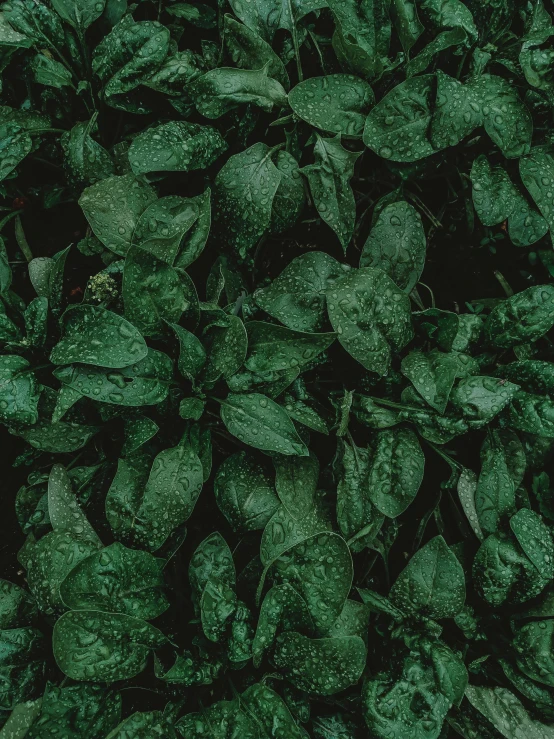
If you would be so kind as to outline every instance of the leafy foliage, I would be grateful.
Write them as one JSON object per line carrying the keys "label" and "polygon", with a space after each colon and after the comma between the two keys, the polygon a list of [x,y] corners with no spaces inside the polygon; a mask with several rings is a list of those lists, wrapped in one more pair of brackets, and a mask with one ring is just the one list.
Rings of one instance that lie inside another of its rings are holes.
{"label": "leafy foliage", "polygon": [[0,9],[0,439],[4,456],[4,578],[0,582],[0,739],[84,738],[343,739],[548,739],[554,737],[554,279],[553,15],[545,0],[208,0],[196,3],[167,0],[7,0]]}

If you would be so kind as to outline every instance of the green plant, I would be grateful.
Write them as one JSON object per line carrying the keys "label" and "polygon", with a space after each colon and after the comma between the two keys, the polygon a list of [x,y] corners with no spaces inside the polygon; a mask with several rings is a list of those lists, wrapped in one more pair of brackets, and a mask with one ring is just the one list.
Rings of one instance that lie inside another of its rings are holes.
{"label": "green plant", "polygon": [[228,0],[192,4],[170,0],[9,0],[0,9],[1,96],[0,119],[0,413],[10,471],[4,499],[23,533],[6,539],[22,570],[0,583],[0,738],[203,737],[353,739],[554,738],[554,570],[552,460],[554,441],[554,272],[553,23],[544,2],[453,0]]}

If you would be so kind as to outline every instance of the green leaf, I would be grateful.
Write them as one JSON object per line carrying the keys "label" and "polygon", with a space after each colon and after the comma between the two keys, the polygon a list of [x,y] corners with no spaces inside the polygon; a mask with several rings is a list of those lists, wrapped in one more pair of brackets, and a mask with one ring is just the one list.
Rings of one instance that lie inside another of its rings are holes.
{"label": "green leaf", "polygon": [[502,687],[489,688],[470,685],[466,689],[465,694],[469,701],[495,728],[505,739],[517,739],[522,736],[528,739],[553,739],[554,731],[551,727],[533,720],[519,699],[510,691]]}
{"label": "green leaf", "polygon": [[147,207],[138,220],[133,235],[132,244],[151,254],[158,259],[168,264],[173,265],[187,237],[194,230],[199,218],[199,209],[195,198],[184,198],[177,196],[168,196],[157,200]]}
{"label": "green leaf", "polygon": [[402,373],[410,380],[415,388],[430,406],[443,415],[445,411],[455,379],[469,375],[478,369],[467,355],[452,353],[444,353],[437,350],[432,350],[427,353],[419,351],[410,352],[402,361],[401,368]]}
{"label": "green leaf", "polygon": [[149,348],[147,356],[135,364],[116,372],[107,372],[103,369],[73,365],[56,369],[53,374],[65,386],[93,400],[116,405],[136,407],[161,403],[167,397],[173,373],[172,363],[167,355]]}
{"label": "green leaf", "polygon": [[194,380],[200,372],[206,361],[206,352],[204,346],[196,336],[177,324],[170,324],[176,335],[179,341],[180,350],[178,362],[178,368],[181,374],[186,378],[190,380]]}
{"label": "green leaf", "polygon": [[369,462],[367,488],[370,500],[381,513],[391,518],[401,515],[416,497],[423,478],[425,459],[417,435],[410,429],[399,428],[382,430],[378,432],[374,453]]}
{"label": "green leaf", "polygon": [[403,48],[407,54],[425,29],[418,17],[415,0],[392,0],[391,5],[391,12],[392,18]]}
{"label": "green leaf", "polygon": [[553,687],[554,681],[554,672],[550,647],[554,625],[552,618],[548,618],[537,621],[530,621],[518,627],[514,624],[515,636],[513,643],[517,666],[528,678],[541,684]]}
{"label": "green leaf", "polygon": [[278,81],[287,91],[290,85],[289,78],[283,63],[279,57],[273,50],[270,44],[247,26],[240,23],[229,14],[225,14],[224,18],[223,39],[225,51],[235,65],[241,69],[256,70],[262,69],[269,62],[268,75]]}
{"label": "green leaf", "polygon": [[278,637],[274,659],[277,666],[282,669],[289,680],[298,688],[322,696],[333,695],[357,683],[365,666],[367,651],[363,640],[358,636],[312,639],[297,632],[287,632]]}
{"label": "green leaf", "polygon": [[496,348],[511,348],[519,344],[528,343],[536,341],[549,331],[554,324],[554,313],[552,309],[554,302],[554,286],[548,284],[528,288],[499,303],[491,312],[485,321],[485,334],[488,341]]}
{"label": "green leaf", "polygon": [[4,724],[0,733],[1,739],[24,739],[29,735],[28,733],[30,728],[41,711],[42,698],[35,699],[37,700],[19,703],[15,706]]}
{"label": "green leaf", "polygon": [[62,19],[69,23],[75,30],[82,34],[88,27],[102,15],[107,0],[52,0],[52,5]]}
{"label": "green leaf", "polygon": [[272,233],[282,233],[296,224],[304,208],[306,200],[303,181],[300,175],[300,171],[297,160],[286,151],[281,150],[277,152],[276,166],[282,176],[272,204],[272,211],[270,227]]}
{"label": "green leaf", "polygon": [[50,355],[50,359],[54,364],[67,365],[75,362],[109,368],[120,369],[135,364],[147,356],[147,348],[143,338],[139,332],[131,323],[115,313],[92,305],[84,304],[68,308],[63,315],[64,332],[62,338],[55,346]]}
{"label": "green leaf", "polygon": [[311,125],[329,133],[341,134],[345,137],[361,138],[366,118],[374,101],[373,91],[367,82],[352,75],[334,74],[321,77],[313,77],[298,84],[290,92],[288,98],[289,105],[297,116]]}
{"label": "green leaf", "polygon": [[510,527],[525,554],[535,566],[543,579],[551,581],[554,577],[554,544],[550,530],[536,513],[529,509],[523,508],[510,518]]}
{"label": "green leaf", "polygon": [[322,334],[297,332],[284,327],[259,321],[251,321],[246,324],[246,329],[248,333],[248,355],[244,365],[253,372],[275,371],[301,367],[310,362],[331,345],[335,338],[333,333]]}
{"label": "green leaf", "polygon": [[273,647],[278,631],[294,631],[299,630],[312,632],[313,628],[313,623],[305,602],[298,592],[288,583],[274,585],[267,593],[262,603],[252,647],[254,667],[260,667],[265,651]]}
{"label": "green leaf", "polygon": [[[134,542],[150,551],[157,551],[177,527],[186,522],[191,515],[201,491],[203,480],[203,469],[202,464],[196,453],[188,446],[183,445],[163,450],[155,458],[144,486],[140,485],[141,476],[139,470],[135,473],[124,466],[122,468],[123,479],[117,485],[123,485],[124,503],[114,521],[119,536],[124,535]],[[124,480],[128,474],[132,475],[128,483]]]}
{"label": "green leaf", "polygon": [[94,233],[105,246],[116,254],[124,257],[132,242],[134,231],[141,215],[156,199],[154,191],[150,186],[139,182],[132,173],[119,176],[113,176],[96,183],[85,189],[79,199],[79,203]]}
{"label": "green leaf", "polygon": [[287,95],[282,85],[276,80],[269,76],[270,62],[268,62],[259,70],[247,70],[221,67],[210,71],[195,80],[190,90],[197,109],[200,114],[210,119],[216,119],[237,107],[243,105],[254,105],[269,113],[274,106],[283,107],[287,104]]}
{"label": "green leaf", "polygon": [[512,401],[508,411],[507,426],[516,430],[521,431],[541,437],[548,438],[554,438],[554,405],[553,400],[521,391],[518,391]]}
{"label": "green leaf", "polygon": [[544,147],[534,147],[528,155],[521,158],[519,164],[521,179],[548,225],[550,231],[554,233],[554,196],[551,192],[550,184],[554,177],[554,160],[550,148]]}
{"label": "green leaf", "polygon": [[418,739],[438,739],[445,718],[451,706],[451,701],[439,690],[434,672],[430,665],[424,664],[416,651],[412,656],[405,658],[395,669],[380,673],[374,678],[364,684],[362,695],[363,714],[369,730],[380,739],[399,736],[412,736]]}
{"label": "green leaf", "polygon": [[99,426],[85,425],[74,422],[67,422],[61,421],[52,423],[47,420],[41,419],[34,425],[17,430],[17,434],[27,441],[31,446],[44,452],[55,453],[68,453],[76,451],[84,447],[99,430]]}
{"label": "green leaf", "polygon": [[0,295],[6,292],[10,287],[12,280],[12,271],[9,263],[9,259],[4,240],[0,236]]}
{"label": "green leaf", "polygon": [[355,552],[360,551],[371,544],[384,523],[384,517],[373,505],[370,499],[368,487],[368,476],[369,454],[367,449],[358,448],[345,442],[342,448],[342,454],[340,475],[337,490],[336,516],[341,533],[348,541],[348,546]]}
{"label": "green leaf", "polygon": [[516,396],[519,386],[504,380],[492,377],[482,376],[473,376],[461,380],[451,393],[450,401],[455,408],[460,411],[472,428],[480,428],[487,424],[505,408]]}
{"label": "green leaf", "polygon": [[220,133],[214,128],[184,121],[172,121],[147,129],[134,138],[128,152],[130,164],[135,175],[161,171],[169,172],[178,171],[188,172],[194,170],[207,168],[226,150],[227,146]]}
{"label": "green leaf", "polygon": [[277,693],[264,683],[259,683],[251,686],[242,694],[241,701],[248,711],[256,717],[259,724],[261,724],[264,735],[272,739],[278,739],[285,736],[289,739],[307,739],[308,735],[305,730],[296,724],[286,703]]}
{"label": "green leaf", "polygon": [[180,268],[185,269],[199,257],[206,244],[211,227],[211,192],[208,187],[204,192],[197,196],[190,199],[192,205],[197,207],[198,211],[198,217],[195,223],[188,233],[186,234],[175,262],[175,266]]}
{"label": "green leaf", "polygon": [[97,551],[98,545],[89,539],[77,539],[64,531],[47,533],[31,548],[28,561],[25,563],[27,571],[27,581],[41,612],[48,615],[62,612],[65,608],[62,601],[59,588],[66,576],[78,563]]}
{"label": "green leaf", "polygon": [[276,473],[275,488],[279,499],[290,515],[296,519],[300,519],[307,515],[314,506],[319,474],[319,464],[315,456],[303,457],[277,457],[273,459]]}
{"label": "green leaf", "polygon": [[145,621],[128,615],[92,610],[81,610],[66,612],[55,624],[52,640],[54,657],[59,668],[71,679],[110,683],[119,680],[129,679],[140,673],[146,666],[149,655],[151,651],[164,645],[168,641],[162,632]]}
{"label": "green leaf", "polygon": [[0,629],[9,629],[27,625],[34,622],[38,614],[37,607],[33,599],[27,591],[17,585],[6,580],[0,580]]}
{"label": "green leaf", "polygon": [[494,226],[508,219],[508,227],[511,240],[517,246],[526,246],[534,243],[544,236],[548,229],[548,225],[542,216],[530,207],[525,199],[514,186],[504,169],[498,167],[492,168],[484,155],[480,155],[473,163],[471,171],[473,202],[477,213],[482,223],[487,226]]}
{"label": "green leaf", "polygon": [[436,109],[433,113],[430,134],[430,139],[434,147],[438,149],[455,145],[479,126],[483,126],[489,136],[507,158],[516,158],[529,153],[532,133],[532,120],[528,110],[521,101],[515,88],[501,77],[487,74],[475,77],[465,85],[443,73],[438,73],[437,80]]}
{"label": "green leaf", "polygon": [[521,101],[515,87],[501,77],[490,75],[483,75],[471,85],[482,109],[484,127],[489,136],[507,158],[518,158],[528,154],[530,150],[533,127],[532,119],[528,110]]}
{"label": "green leaf", "polygon": [[[507,431],[494,430],[487,435],[481,450],[481,469],[475,492],[475,506],[481,530],[486,534],[495,533],[499,528],[501,520],[514,512],[516,500],[516,490],[521,482],[525,468],[525,460],[523,450],[516,435]],[[518,456],[523,459],[523,472],[518,475],[514,463]]]}
{"label": "green leaf", "polygon": [[420,216],[410,204],[404,201],[398,201],[385,207],[380,213],[362,250],[360,258],[360,267],[371,267],[381,269],[388,274],[401,290],[410,293],[419,280],[425,263],[426,239]]}
{"label": "green leaf", "polygon": [[458,614],[464,605],[466,592],[464,573],[460,564],[441,535],[432,539],[412,557],[409,563],[396,580],[390,592],[390,600],[407,615],[416,615],[434,619],[450,618]]}
{"label": "green leaf", "polygon": [[92,70],[104,83],[103,96],[107,104],[117,109],[137,113],[146,113],[149,109],[148,105],[137,89],[155,73],[167,56],[170,45],[170,33],[166,27],[156,21],[134,21],[130,13],[123,17],[95,48],[92,57]]}
{"label": "green leaf", "polygon": [[72,610],[93,610],[124,613],[139,618],[150,620],[157,617],[167,610],[169,603],[163,591],[163,577],[162,572],[166,561],[154,557],[146,552],[129,549],[116,542],[81,561],[65,578],[60,586],[60,594],[65,605]]}
{"label": "green leaf", "polygon": [[166,323],[177,323],[185,312],[197,310],[197,297],[195,287],[187,273],[173,267],[138,247],[132,246],[128,253],[123,273],[122,295],[128,320],[145,336],[154,336],[162,334],[166,331]]}
{"label": "green leaf", "polygon": [[326,289],[348,270],[341,267],[340,263],[323,252],[318,251],[297,256],[268,287],[258,289],[253,296],[257,305],[270,315],[291,329],[298,331],[315,331],[322,328],[325,314]]}
{"label": "green leaf", "polygon": [[300,170],[307,178],[314,204],[320,216],[335,232],[345,252],[352,238],[355,224],[355,199],[350,185],[350,181],[354,173],[354,166],[361,153],[350,152],[341,145],[341,134],[332,139],[325,139],[317,135],[317,139],[314,149],[315,163],[304,167]]}
{"label": "green leaf", "polygon": [[139,712],[137,711],[123,721],[106,736],[106,739],[142,739],[142,737],[153,736],[159,735],[171,739],[176,739],[177,735],[174,728],[164,716],[161,711]]}
{"label": "green leaf", "polygon": [[111,155],[104,147],[92,138],[91,134],[96,122],[95,116],[89,122],[76,124],[69,132],[62,135],[61,142],[64,152],[64,163],[69,172],[71,182],[79,189],[83,187],[104,179],[114,174],[114,167]]}
{"label": "green leaf", "polygon": [[296,545],[304,543],[312,537],[329,531],[331,527],[328,518],[324,516],[319,501],[317,505],[313,505],[302,518],[294,517],[283,504],[278,508],[265,527],[260,545],[260,561],[267,569],[282,555],[293,549]]}
{"label": "green leaf", "polygon": [[61,309],[63,287],[64,281],[65,264],[71,247],[67,248],[56,253],[52,258],[48,257],[39,257],[32,260],[29,264],[29,277],[38,296],[48,299],[51,311],[57,316]]}
{"label": "green leaf", "polygon": [[35,81],[40,84],[58,89],[62,89],[65,87],[73,87],[72,74],[63,64],[43,54],[38,53],[34,58],[31,65],[34,75]]}
{"label": "green leaf", "polygon": [[70,739],[77,739],[81,736],[103,736],[115,726],[121,717],[121,694],[101,686],[85,683],[60,687],[48,682],[42,699],[39,717],[27,735],[28,739],[40,739],[41,734],[49,734],[54,737],[66,737]]}
{"label": "green leaf", "polygon": [[214,326],[210,332],[211,345],[207,361],[203,371],[202,380],[210,383],[215,382],[223,375],[227,379],[237,373],[244,363],[247,354],[248,340],[246,329],[239,316],[230,315],[227,320],[227,326]]}
{"label": "green leaf", "polygon": [[275,486],[266,468],[252,455],[244,452],[228,456],[218,469],[214,482],[214,491],[217,504],[234,531],[246,531],[262,529],[276,511],[280,504],[276,493]]}
{"label": "green leaf", "polygon": [[236,580],[236,574],[231,551],[226,542],[219,532],[214,532],[199,544],[191,558],[188,571],[195,606],[198,607],[203,593],[210,580],[216,579],[234,588]]}
{"label": "green leaf", "polygon": [[350,271],[327,290],[327,304],[330,320],[341,344],[350,354],[368,370],[384,375],[388,372],[393,351],[399,351],[411,340],[412,334],[409,299],[392,281],[385,273],[378,269],[364,268]]}
{"label": "green leaf", "polygon": [[337,22],[333,44],[336,53],[342,63],[337,45],[343,44],[347,53],[361,57],[363,61],[361,66],[370,79],[380,76],[387,64],[387,60],[391,38],[391,22],[389,12],[389,3],[385,0],[372,3],[358,3],[353,0],[342,2],[338,0],[330,0],[329,6]]}
{"label": "green leaf", "polygon": [[434,75],[423,75],[418,77],[413,77],[396,86],[378,103],[371,110],[367,118],[363,135],[364,144],[378,154],[382,158],[397,162],[413,162],[433,154],[435,150],[428,138],[427,132],[431,122],[434,87]]}
{"label": "green leaf", "polygon": [[202,28],[210,29],[216,27],[216,13],[210,6],[199,3],[195,5],[178,2],[167,9],[170,15],[184,19],[196,26]]}
{"label": "green leaf", "polygon": [[468,672],[461,658],[447,646],[440,642],[438,642],[431,647],[431,658],[436,679],[441,692],[453,703],[457,705],[462,701],[468,681]]}
{"label": "green leaf", "polygon": [[228,431],[246,444],[262,450],[277,452],[282,454],[307,456],[308,451],[298,435],[291,420],[284,409],[262,394],[256,393],[250,393],[239,395],[231,393],[221,405],[221,417]]}
{"label": "green leaf", "polygon": [[[303,527],[304,520],[314,518],[309,515],[301,521],[294,523],[298,530],[295,538],[290,536],[290,532],[285,530],[283,524],[290,529],[291,516],[279,516],[279,510],[265,528],[261,546],[261,559],[267,566],[273,557],[272,572],[277,573],[280,580],[289,583],[304,599],[317,631],[321,634],[327,633],[340,615],[351,588],[353,576],[353,566],[350,551],[344,539],[337,534],[322,529],[322,524]],[[278,540],[284,535],[290,538],[283,543]]]}
{"label": "green leaf", "polygon": [[102,545],[100,540],[78,503],[72,488],[71,482],[67,472],[61,464],[56,464],[52,467],[48,480],[48,508],[49,518],[54,532],[68,535],[78,540],[86,541],[97,547]]}
{"label": "green leaf", "polygon": [[277,191],[282,176],[271,159],[272,150],[265,143],[256,143],[245,151],[231,156],[215,178],[214,194],[218,223],[224,230],[223,234],[225,241],[244,257],[254,246],[270,225],[273,200]]}
{"label": "green leaf", "polygon": [[234,12],[243,23],[267,41],[272,42],[277,29],[288,30],[291,34],[295,33],[298,23],[304,16],[325,6],[323,0],[273,0],[257,0],[252,3],[245,3],[241,0],[232,0],[231,6]]}
{"label": "green leaf", "polygon": [[5,423],[35,424],[38,420],[38,404],[40,393],[40,387],[30,367],[29,362],[22,357],[15,355],[2,355],[0,359],[0,420]]}

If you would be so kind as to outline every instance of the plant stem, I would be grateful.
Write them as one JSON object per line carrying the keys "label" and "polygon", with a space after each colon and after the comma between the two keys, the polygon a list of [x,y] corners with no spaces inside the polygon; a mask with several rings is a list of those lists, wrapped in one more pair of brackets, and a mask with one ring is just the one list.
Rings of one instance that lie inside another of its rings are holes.
{"label": "plant stem", "polygon": [[15,235],[16,241],[27,262],[31,262],[33,258],[33,254],[25,236],[20,216],[19,213],[16,215],[15,226]]}

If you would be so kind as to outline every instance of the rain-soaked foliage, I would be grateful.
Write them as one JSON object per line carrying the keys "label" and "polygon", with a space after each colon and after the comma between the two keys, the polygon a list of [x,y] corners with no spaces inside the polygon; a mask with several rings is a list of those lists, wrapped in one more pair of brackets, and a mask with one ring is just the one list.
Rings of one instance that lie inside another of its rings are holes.
{"label": "rain-soaked foliage", "polygon": [[8,0],[0,6],[0,435],[3,505],[0,599],[0,739],[455,739],[554,739],[554,251],[554,10],[547,0]]}

